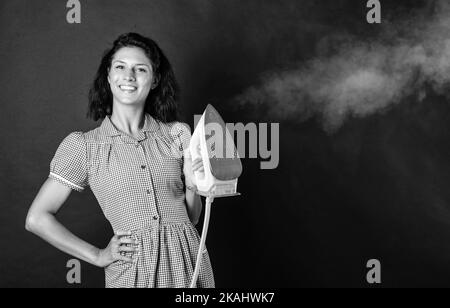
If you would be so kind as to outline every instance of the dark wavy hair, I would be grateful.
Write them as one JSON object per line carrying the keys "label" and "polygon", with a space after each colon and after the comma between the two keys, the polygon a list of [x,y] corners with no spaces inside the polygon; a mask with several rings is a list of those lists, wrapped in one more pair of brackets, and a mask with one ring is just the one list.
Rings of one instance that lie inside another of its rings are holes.
{"label": "dark wavy hair", "polygon": [[153,69],[155,76],[159,82],[155,88],[150,91],[146,99],[144,111],[156,119],[165,123],[178,120],[178,108],[177,103],[179,96],[179,87],[176,81],[171,65],[166,57],[155,41],[136,33],[126,33],[121,35],[115,40],[111,49],[105,51],[95,77],[95,79],[89,91],[89,103],[87,117],[96,121],[112,114],[113,102],[113,96],[107,78],[113,57],[118,50],[124,47],[137,47],[141,48],[149,59]]}

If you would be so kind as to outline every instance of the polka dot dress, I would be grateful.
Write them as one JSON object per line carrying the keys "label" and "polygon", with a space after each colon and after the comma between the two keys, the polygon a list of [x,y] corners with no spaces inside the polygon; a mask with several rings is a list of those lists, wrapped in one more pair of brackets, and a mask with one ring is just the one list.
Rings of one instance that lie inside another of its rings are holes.
{"label": "polka dot dress", "polygon": [[[89,186],[96,198],[105,216],[114,230],[131,231],[131,237],[139,242],[140,251],[125,253],[132,258],[133,262],[116,261],[105,268],[105,287],[189,287],[193,275],[200,239],[198,232],[189,219],[185,200],[183,172],[183,150],[187,148],[191,134],[188,126],[180,122],[164,123],[157,121],[149,114],[145,114],[145,122],[138,137],[132,137],[118,130],[107,115],[99,127],[87,132],[74,132],[68,135],[59,146],[50,164],[50,172],[49,177],[77,191],[82,191]],[[213,271],[207,250],[204,249],[197,287],[210,288],[215,286]]]}

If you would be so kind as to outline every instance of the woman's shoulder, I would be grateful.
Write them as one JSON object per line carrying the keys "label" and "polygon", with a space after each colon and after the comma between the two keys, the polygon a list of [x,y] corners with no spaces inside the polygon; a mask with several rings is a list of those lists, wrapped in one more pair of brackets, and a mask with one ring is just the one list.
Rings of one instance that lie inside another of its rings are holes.
{"label": "woman's shoulder", "polygon": [[71,132],[65,136],[61,143],[66,144],[76,144],[74,145],[85,143],[85,139],[84,132],[80,131],[74,131],[72,132]]}
{"label": "woman's shoulder", "polygon": [[65,136],[64,138],[59,145],[58,148],[57,152],[60,153],[74,153],[85,152],[86,150],[86,143],[84,135],[84,133],[80,131],[74,131]]}
{"label": "woman's shoulder", "polygon": [[164,133],[172,137],[173,138],[179,137],[183,134],[190,134],[191,128],[190,130],[190,126],[187,123],[179,121],[172,121],[174,122],[160,123],[161,129]]}
{"label": "woman's shoulder", "polygon": [[82,134],[86,142],[86,143],[90,144],[95,143],[103,143],[108,142],[109,139],[108,139],[106,134],[105,134],[103,129],[101,125],[100,126],[93,128],[93,129],[82,132],[76,132]]}

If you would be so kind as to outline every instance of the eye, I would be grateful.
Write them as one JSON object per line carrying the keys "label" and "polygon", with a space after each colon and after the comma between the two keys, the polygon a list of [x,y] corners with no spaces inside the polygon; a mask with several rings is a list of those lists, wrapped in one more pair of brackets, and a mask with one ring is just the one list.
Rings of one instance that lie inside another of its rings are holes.
{"label": "eye", "polygon": [[140,72],[144,72],[144,73],[148,71],[144,68],[138,68],[139,73]]}

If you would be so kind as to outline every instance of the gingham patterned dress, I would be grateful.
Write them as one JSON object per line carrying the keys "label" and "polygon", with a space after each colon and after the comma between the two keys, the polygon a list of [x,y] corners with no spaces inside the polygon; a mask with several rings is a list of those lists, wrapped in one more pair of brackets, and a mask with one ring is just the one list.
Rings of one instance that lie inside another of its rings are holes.
{"label": "gingham patterned dress", "polygon": [[[182,154],[191,137],[189,127],[180,122],[164,123],[157,121],[149,114],[145,114],[145,123],[137,138],[128,135],[118,130],[107,115],[99,127],[87,132],[73,132],[66,137],[59,146],[50,164],[50,172],[49,177],[77,191],[83,191],[88,185],[96,198],[105,216],[114,230],[132,231],[132,238],[139,242],[140,251],[125,253],[132,258],[133,262],[116,261],[105,268],[105,287],[189,287],[192,278],[200,240],[199,233],[188,217],[184,190]],[[215,286],[213,272],[208,252],[204,249],[197,287],[210,288]]]}

